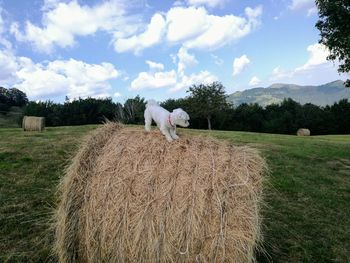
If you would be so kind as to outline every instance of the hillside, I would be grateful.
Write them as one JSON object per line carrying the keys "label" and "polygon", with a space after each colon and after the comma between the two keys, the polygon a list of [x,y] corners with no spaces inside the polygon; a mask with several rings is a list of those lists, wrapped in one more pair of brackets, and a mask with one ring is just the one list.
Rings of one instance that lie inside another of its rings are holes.
{"label": "hillside", "polygon": [[291,84],[274,84],[266,88],[261,87],[250,89],[243,91],[239,91],[229,95],[229,101],[237,106],[243,103],[257,103],[263,106],[269,105],[269,104],[282,102],[284,98],[290,98],[302,104],[310,103],[321,106],[331,105],[333,103],[345,98],[350,99],[350,89],[345,88],[343,81],[339,80],[318,86],[302,86]]}

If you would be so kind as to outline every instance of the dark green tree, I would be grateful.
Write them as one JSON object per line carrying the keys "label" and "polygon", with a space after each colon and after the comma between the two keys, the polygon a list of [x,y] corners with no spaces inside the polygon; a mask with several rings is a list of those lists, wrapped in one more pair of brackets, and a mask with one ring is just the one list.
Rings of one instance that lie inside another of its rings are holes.
{"label": "dark green tree", "polygon": [[332,132],[333,126],[331,117],[329,113],[325,112],[324,108],[309,103],[302,105],[302,110],[297,113],[296,118],[296,124],[297,122],[299,128],[305,128],[309,129],[312,133],[314,135],[323,134],[327,134]]}
{"label": "dark green tree", "polygon": [[28,99],[26,94],[20,90],[16,88],[12,88],[8,90],[8,95],[9,101],[12,107],[13,106],[17,106],[21,107],[27,104],[28,103]]}
{"label": "dark green tree", "polygon": [[0,110],[1,112],[5,111],[7,112],[10,107],[9,101],[8,90],[6,88],[0,87]]}
{"label": "dark green tree", "polygon": [[143,124],[144,122],[144,112],[146,103],[144,98],[142,98],[138,95],[134,98],[128,98],[124,104],[124,119],[126,123],[139,124]]}
{"label": "dark green tree", "polygon": [[219,82],[214,82],[210,84],[203,84],[195,85],[191,86],[187,92],[190,92],[189,100],[195,116],[207,119],[208,129],[211,130],[212,126],[212,119],[214,115],[219,113],[230,107],[230,105],[227,101],[227,96],[225,93],[225,89],[223,85]]}
{"label": "dark green tree", "polygon": [[39,102],[29,102],[25,109],[25,115],[46,117],[46,126],[74,125],[96,124],[103,123],[106,119],[111,120],[115,120],[119,104],[114,104],[111,98],[98,99],[92,98],[80,99],[71,101],[67,101],[63,104],[58,104],[51,101]]}
{"label": "dark green tree", "polygon": [[188,102],[187,99],[181,98],[179,99],[168,99],[160,104],[160,106],[164,107],[166,109],[171,112],[172,111],[177,108],[181,108],[187,111],[186,107],[188,106]]}
{"label": "dark green tree", "polygon": [[334,122],[336,133],[341,134],[349,134],[350,130],[350,103],[347,99],[343,99],[338,102],[333,104],[330,108],[334,121]]}
{"label": "dark green tree", "polygon": [[[319,12],[319,19],[315,26],[320,30],[321,41],[318,41],[328,47],[330,51],[330,55],[328,57],[329,60],[334,60],[338,59],[341,64],[339,65],[338,72],[345,73],[350,72],[350,4],[350,0],[316,0],[316,4],[318,8]],[[346,82],[346,86],[350,88],[350,78]]]}
{"label": "dark green tree", "polygon": [[297,122],[297,116],[299,116],[302,109],[301,105],[290,98],[284,99],[282,103],[278,104],[273,104],[266,106],[265,111],[265,119],[263,131],[271,133],[290,134],[295,134],[298,128],[300,128]]}
{"label": "dark green tree", "polygon": [[232,121],[234,124],[235,130],[246,131],[257,132],[261,132],[263,127],[264,119],[264,110],[261,106],[256,103],[252,104],[249,104],[243,103],[236,108],[234,112]]}

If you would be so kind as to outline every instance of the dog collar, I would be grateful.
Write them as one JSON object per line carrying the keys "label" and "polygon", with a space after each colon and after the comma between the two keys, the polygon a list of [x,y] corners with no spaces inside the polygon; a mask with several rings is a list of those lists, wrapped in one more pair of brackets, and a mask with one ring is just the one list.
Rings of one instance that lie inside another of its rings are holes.
{"label": "dog collar", "polygon": [[169,113],[168,120],[168,121],[171,127],[175,127],[174,126],[171,122],[170,114]]}

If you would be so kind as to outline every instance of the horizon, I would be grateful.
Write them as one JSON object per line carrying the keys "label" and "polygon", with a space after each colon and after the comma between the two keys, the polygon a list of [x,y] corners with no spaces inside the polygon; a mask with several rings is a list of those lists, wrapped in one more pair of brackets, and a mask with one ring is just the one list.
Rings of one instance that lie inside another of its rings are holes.
{"label": "horizon", "polygon": [[115,0],[95,0],[79,1],[55,0],[25,1],[14,0],[10,2],[0,2],[0,66],[3,70],[0,74],[0,86],[7,88],[15,87],[25,92],[30,100],[51,100],[55,102],[63,102],[65,98],[110,97],[116,102],[122,102],[137,95],[146,99],[154,99],[160,101],[184,97],[189,85],[219,81],[225,86],[227,94],[249,89],[287,83],[302,86],[317,86],[348,78],[348,74],[339,75],[337,71],[337,63],[325,60],[329,53],[325,47],[318,43],[319,33],[315,26],[318,16],[317,10],[313,0],[255,1],[248,0],[243,3],[235,0],[183,0],[179,1]]}

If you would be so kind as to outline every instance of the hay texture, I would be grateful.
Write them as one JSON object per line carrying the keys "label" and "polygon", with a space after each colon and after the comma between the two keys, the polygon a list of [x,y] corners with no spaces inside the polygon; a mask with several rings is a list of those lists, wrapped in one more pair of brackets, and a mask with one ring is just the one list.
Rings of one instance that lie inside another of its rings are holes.
{"label": "hay texture", "polygon": [[43,117],[25,116],[24,115],[22,123],[22,127],[24,131],[43,131],[45,127],[45,118]]}
{"label": "hay texture", "polygon": [[108,123],[93,134],[82,146],[69,167],[60,187],[60,201],[56,215],[56,243],[55,250],[61,262],[254,262],[254,251],[260,239],[260,224],[259,209],[261,205],[262,187],[262,178],[265,168],[264,160],[251,148],[235,146],[208,138],[182,135],[180,140],[168,143],[158,131],[146,133],[139,129],[123,128],[120,124]]}
{"label": "hay texture", "polygon": [[305,128],[300,128],[299,130],[298,128],[297,135],[298,136],[310,136],[310,130]]}

